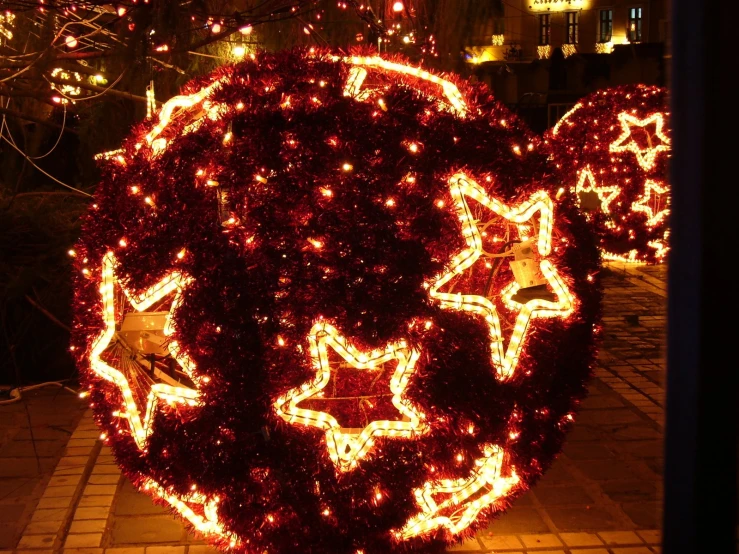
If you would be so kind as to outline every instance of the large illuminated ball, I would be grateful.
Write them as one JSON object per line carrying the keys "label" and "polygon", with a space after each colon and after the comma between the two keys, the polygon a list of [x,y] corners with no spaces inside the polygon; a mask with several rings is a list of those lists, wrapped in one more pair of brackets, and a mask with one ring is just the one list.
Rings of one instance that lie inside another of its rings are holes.
{"label": "large illuminated ball", "polygon": [[138,487],[172,508],[217,546],[239,552],[358,554],[437,550],[471,535],[534,483],[550,465],[570,427],[593,363],[600,315],[599,256],[587,224],[574,204],[560,204],[536,138],[484,88],[426,72],[401,60],[301,51],[260,55],[188,84],[182,95],[168,100],[154,118],[135,128],[120,150],[103,154],[103,175],[74,253],[78,279],[73,344],[97,420],[122,469]]}
{"label": "large illuminated ball", "polygon": [[670,199],[670,188],[668,180],[668,162],[671,151],[667,92],[664,88],[642,85],[628,85],[598,91],[583,98],[546,134],[543,149],[551,155],[557,177],[562,183],[569,200],[579,205],[592,225],[605,258],[638,263],[653,263],[663,261],[668,251]]}

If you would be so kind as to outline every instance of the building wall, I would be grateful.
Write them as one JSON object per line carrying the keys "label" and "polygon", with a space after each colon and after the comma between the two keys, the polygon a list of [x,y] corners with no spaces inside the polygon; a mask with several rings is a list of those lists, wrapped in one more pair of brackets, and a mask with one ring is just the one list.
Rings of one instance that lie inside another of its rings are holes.
{"label": "building wall", "polygon": [[[613,22],[612,45],[629,44],[627,29],[629,8],[642,7],[642,32],[641,43],[665,42],[667,32],[667,0],[504,0],[504,16],[502,22],[481,22],[468,50],[471,63],[484,63],[490,61],[529,61],[540,58],[539,49],[539,15],[550,14],[550,51],[566,43],[566,12],[575,12],[579,14],[579,38],[576,51],[582,53],[597,53],[596,44],[599,38],[600,10],[607,9],[613,10]],[[503,45],[495,45],[493,36],[502,26],[503,32]],[[605,50],[610,51],[612,46],[608,45]]]}

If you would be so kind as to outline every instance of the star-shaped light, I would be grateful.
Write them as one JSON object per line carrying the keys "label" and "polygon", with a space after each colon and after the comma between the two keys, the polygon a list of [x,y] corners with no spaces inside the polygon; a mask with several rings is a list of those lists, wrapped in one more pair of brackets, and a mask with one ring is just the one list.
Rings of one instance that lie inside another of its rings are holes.
{"label": "star-shaped light", "polygon": [[576,197],[579,205],[586,209],[583,196],[586,194],[596,194],[600,203],[600,209],[605,214],[610,213],[610,204],[620,192],[620,187],[616,186],[596,186],[597,183],[590,167],[587,166],[579,172],[578,181],[575,188]]}
{"label": "star-shaped light", "polygon": [[[568,317],[573,309],[574,300],[552,262],[546,259],[550,252],[553,220],[553,204],[546,191],[540,191],[532,195],[529,200],[515,207],[507,206],[495,198],[490,198],[482,187],[462,173],[457,173],[450,180],[450,191],[455,203],[462,225],[462,232],[468,247],[453,258],[450,269],[430,285],[430,296],[439,301],[443,308],[469,311],[483,316],[489,327],[493,362],[499,379],[503,380],[511,377],[516,369],[520,352],[532,317]],[[479,259],[483,252],[482,236],[467,202],[468,197],[479,203],[497,216],[515,224],[521,237],[525,236],[524,224],[539,213],[538,236],[535,242],[539,257],[539,270],[556,297],[556,301],[534,298],[522,304],[513,298],[521,287],[514,281],[501,290],[500,294],[506,307],[518,312],[508,346],[505,347],[497,308],[490,299],[482,295],[440,292],[441,288],[455,277],[469,268]]]}
{"label": "star-shaped light", "polygon": [[[100,289],[105,328],[92,345],[89,358],[92,370],[100,377],[115,384],[119,389],[123,397],[123,408],[116,414],[128,421],[134,440],[140,449],[144,449],[147,439],[151,432],[151,425],[155,411],[160,402],[179,403],[191,406],[196,405],[199,395],[197,390],[179,385],[160,383],[156,383],[151,386],[142,412],[136,402],[128,379],[125,374],[105,361],[102,356],[110,348],[118,348],[123,347],[126,351],[126,360],[131,359],[136,363],[146,363],[146,358],[136,349],[136,345],[127,344],[116,324],[116,299],[121,296],[116,294],[117,285],[124,292],[128,302],[139,312],[144,312],[168,295],[174,294],[174,298],[163,322],[153,314],[146,326],[148,331],[153,332],[161,329],[165,337],[173,334],[174,328],[172,315],[179,304],[183,288],[190,279],[179,272],[173,272],[150,288],[142,295],[135,296],[121,286],[114,273],[117,263],[114,253],[108,253],[102,259],[102,277]],[[167,347],[169,352],[190,378],[197,382],[193,373],[194,365],[188,355],[180,349],[176,341],[169,341]],[[162,373],[160,377],[167,377]]]}
{"label": "star-shaped light", "polygon": [[414,491],[417,503],[422,510],[420,514],[411,518],[396,536],[406,539],[427,533],[441,527],[446,528],[451,534],[457,534],[468,527],[477,517],[480,511],[494,504],[496,500],[507,494],[520,480],[514,471],[509,477],[501,477],[501,470],[504,451],[496,445],[485,445],[483,451],[484,457],[475,460],[475,467],[467,478],[426,482],[422,488]]}
{"label": "star-shaped light", "polygon": [[[640,119],[626,112],[621,112],[618,117],[622,127],[622,133],[610,146],[610,152],[623,152],[630,151],[634,153],[640,166],[647,172],[654,166],[657,155],[661,152],[670,150],[670,140],[663,132],[664,118],[662,113],[656,112],[644,119]],[[647,144],[643,149],[632,135],[632,127],[642,128],[647,138]],[[655,124],[655,131],[652,135],[647,131],[646,127]],[[656,138],[660,143],[652,144]]]}
{"label": "star-shaped light", "polygon": [[[378,56],[352,56],[343,58],[343,61],[352,65],[344,91],[344,95],[353,97],[361,101],[367,99],[372,92],[368,90],[362,90],[363,83],[368,74],[366,67],[379,69],[388,72],[394,72],[419,78],[440,87],[445,98],[448,109],[460,117],[464,117],[468,109],[463,97],[456,85],[449,81],[420,68],[406,65],[386,60]],[[337,61],[342,58],[334,57]]]}
{"label": "star-shaped light", "polygon": [[[314,379],[288,392],[275,401],[274,406],[277,414],[289,423],[298,423],[319,428],[325,430],[326,443],[330,457],[339,470],[346,471],[356,468],[359,459],[366,455],[373,446],[375,437],[402,437],[409,438],[425,432],[426,426],[422,423],[423,415],[403,396],[419,356],[419,352],[408,348],[404,341],[387,345],[383,350],[375,350],[368,353],[359,352],[343,338],[335,328],[326,323],[317,323],[310,331],[309,337],[311,361],[317,373]],[[342,428],[336,419],[329,413],[297,407],[300,402],[313,398],[321,398],[321,392],[332,378],[332,371],[328,358],[328,346],[332,349],[348,364],[353,368],[375,373],[386,362],[397,359],[397,366],[390,380],[390,390],[392,394],[392,403],[402,416],[401,421],[375,420],[363,428],[357,429]]]}
{"label": "star-shaped light", "polygon": [[643,194],[632,204],[632,210],[645,213],[647,217],[647,226],[653,227],[659,224],[669,213],[669,197],[667,196],[669,189],[667,186],[656,181],[649,179],[645,181],[645,186]]}
{"label": "star-shaped light", "polygon": [[218,508],[220,500],[217,496],[210,498],[196,490],[186,495],[180,495],[166,489],[152,479],[147,479],[141,488],[146,491],[151,491],[159,497],[166,501],[196,528],[200,532],[206,535],[215,535],[223,539],[229,539],[232,549],[238,541],[235,535],[227,532],[219,519]]}

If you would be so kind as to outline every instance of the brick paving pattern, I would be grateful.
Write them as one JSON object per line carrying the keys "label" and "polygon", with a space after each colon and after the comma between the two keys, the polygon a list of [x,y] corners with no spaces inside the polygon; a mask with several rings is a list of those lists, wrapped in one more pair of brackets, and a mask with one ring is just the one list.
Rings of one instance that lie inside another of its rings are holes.
{"label": "brick paving pattern", "polygon": [[[509,554],[648,554],[659,552],[662,490],[665,347],[666,343],[666,268],[609,264],[604,273],[605,293],[603,341],[593,381],[560,457],[532,490],[516,501],[506,513],[471,539],[448,549],[452,552],[497,552]],[[157,506],[122,479],[109,450],[96,440],[98,434],[88,414],[73,434],[64,457],[59,462],[29,522],[24,523],[15,554],[43,554],[62,551],[69,554],[207,554],[215,552],[165,509]],[[0,542],[0,554],[10,554],[14,547]]]}

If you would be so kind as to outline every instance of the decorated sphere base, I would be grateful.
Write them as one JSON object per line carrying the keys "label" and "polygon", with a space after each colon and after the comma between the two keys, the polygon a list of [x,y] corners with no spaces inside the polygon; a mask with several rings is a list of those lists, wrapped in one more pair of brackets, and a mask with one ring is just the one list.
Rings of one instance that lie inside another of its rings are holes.
{"label": "decorated sphere base", "polygon": [[665,261],[669,248],[670,187],[667,180],[669,155],[671,151],[667,90],[656,86],[626,85],[595,92],[583,98],[546,134],[543,149],[550,154],[556,176],[568,193],[564,200],[576,203],[585,214],[598,238],[604,259],[651,264]]}
{"label": "decorated sphere base", "polygon": [[437,550],[471,535],[535,482],[559,450],[590,375],[600,317],[599,256],[587,223],[572,203],[559,203],[537,139],[483,87],[430,73],[397,59],[301,50],[261,55],[188,84],[183,94],[168,101],[154,120],[135,128],[120,150],[103,155],[102,178],[74,255],[78,274],[73,347],[90,391],[95,416],[121,467],[136,486],[168,505],[217,546],[239,552],[360,554]]}

